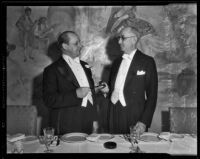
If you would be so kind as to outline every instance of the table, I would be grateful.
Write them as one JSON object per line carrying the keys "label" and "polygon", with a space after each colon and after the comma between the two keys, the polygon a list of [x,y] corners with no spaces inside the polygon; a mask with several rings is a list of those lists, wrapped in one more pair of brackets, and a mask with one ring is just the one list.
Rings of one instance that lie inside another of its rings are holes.
{"label": "table", "polygon": [[[113,138],[108,141],[113,141],[117,143],[117,148],[115,149],[105,149],[103,145],[105,141],[92,142],[87,140],[83,142],[75,143],[68,143],[60,141],[60,144],[57,146],[51,146],[51,149],[53,149],[53,153],[129,153],[130,151],[129,146],[130,148],[131,144],[121,137],[123,135],[114,135],[114,138]],[[163,153],[175,155],[197,155],[197,138],[195,138],[185,133],[184,138],[180,139],[176,139],[176,140],[171,142],[163,140],[162,140],[158,142],[149,142],[139,141],[138,145],[143,152],[148,153]],[[23,143],[24,149],[24,153],[44,153],[45,146],[40,144],[38,140],[37,140],[33,142],[31,142]],[[11,145],[7,142],[7,153],[10,153],[11,149]]]}

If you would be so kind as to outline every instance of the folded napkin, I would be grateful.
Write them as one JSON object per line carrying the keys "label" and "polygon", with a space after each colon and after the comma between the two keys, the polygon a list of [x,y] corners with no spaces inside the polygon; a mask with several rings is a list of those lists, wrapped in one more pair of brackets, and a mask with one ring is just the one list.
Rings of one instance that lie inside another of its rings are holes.
{"label": "folded napkin", "polygon": [[93,134],[92,134],[85,138],[87,138],[87,140],[94,142],[96,142],[100,136],[101,135],[95,133]]}
{"label": "folded napkin", "polygon": [[19,140],[21,140],[25,138],[25,134],[19,133],[14,135],[8,136],[7,137],[7,141],[10,142],[15,142]]}

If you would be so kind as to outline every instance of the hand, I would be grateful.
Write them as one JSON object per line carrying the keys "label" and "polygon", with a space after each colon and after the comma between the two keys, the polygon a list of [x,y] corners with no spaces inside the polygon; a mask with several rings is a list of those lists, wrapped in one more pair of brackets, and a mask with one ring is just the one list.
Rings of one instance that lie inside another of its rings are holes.
{"label": "hand", "polygon": [[93,121],[93,132],[91,133],[98,133],[98,130],[99,126],[97,121]]}
{"label": "hand", "polygon": [[136,133],[137,131],[140,135],[144,133],[146,129],[146,125],[145,124],[141,122],[137,122],[136,126],[135,124],[136,129]]}
{"label": "hand", "polygon": [[76,88],[76,93],[78,98],[83,98],[90,92],[90,88],[88,87],[81,87],[77,89]]}
{"label": "hand", "polygon": [[109,92],[109,88],[106,82],[101,82],[101,85],[103,85],[96,88],[99,88],[100,91],[105,94]]}

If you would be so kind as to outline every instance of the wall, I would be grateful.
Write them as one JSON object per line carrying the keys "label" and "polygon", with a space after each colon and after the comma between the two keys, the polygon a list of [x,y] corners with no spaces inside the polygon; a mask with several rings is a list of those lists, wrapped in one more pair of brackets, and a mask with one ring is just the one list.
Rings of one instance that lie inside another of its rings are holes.
{"label": "wall", "polygon": [[[196,4],[175,4],[164,6],[130,6],[126,7],[98,6],[88,6],[83,7],[79,6],[72,7],[62,6],[29,6],[32,10],[30,18],[34,21],[43,16],[47,17],[48,26],[52,26],[53,30],[43,39],[38,39],[33,33],[29,33],[29,42],[25,51],[21,42],[19,31],[16,26],[16,22],[23,13],[24,6],[11,6],[7,7],[7,41],[17,47],[7,57],[7,105],[15,105],[19,104],[24,105],[36,105],[40,116],[42,117],[42,127],[48,125],[48,110],[44,105],[42,98],[42,73],[44,68],[58,58],[60,55],[55,46],[55,41],[60,32],[67,30],[74,30],[79,34],[85,47],[82,51],[82,60],[86,61],[92,66],[93,78],[97,82],[101,79],[108,81],[109,68],[112,62],[121,52],[116,40],[113,35],[116,33],[115,29],[120,26],[120,20],[128,14],[131,21],[130,25],[134,25],[142,30],[143,35],[138,46],[144,53],[154,57],[156,62],[159,77],[158,100],[156,109],[151,127],[151,131],[159,132],[167,129],[167,123],[165,118],[168,107],[197,107],[197,56],[197,8]],[[33,57],[24,61],[24,51]],[[116,12],[119,17],[115,18]]]}

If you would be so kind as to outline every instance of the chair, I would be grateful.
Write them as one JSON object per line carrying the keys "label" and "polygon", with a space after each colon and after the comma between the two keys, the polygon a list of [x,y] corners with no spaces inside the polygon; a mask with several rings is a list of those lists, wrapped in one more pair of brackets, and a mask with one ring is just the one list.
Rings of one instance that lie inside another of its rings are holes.
{"label": "chair", "polygon": [[35,106],[21,105],[7,105],[7,134],[12,135],[18,133],[23,133],[26,135],[36,135],[37,131],[37,109]]}
{"label": "chair", "polygon": [[193,134],[197,134],[197,108],[195,107],[171,107],[169,108],[170,122],[170,132],[175,133],[184,133]]}

